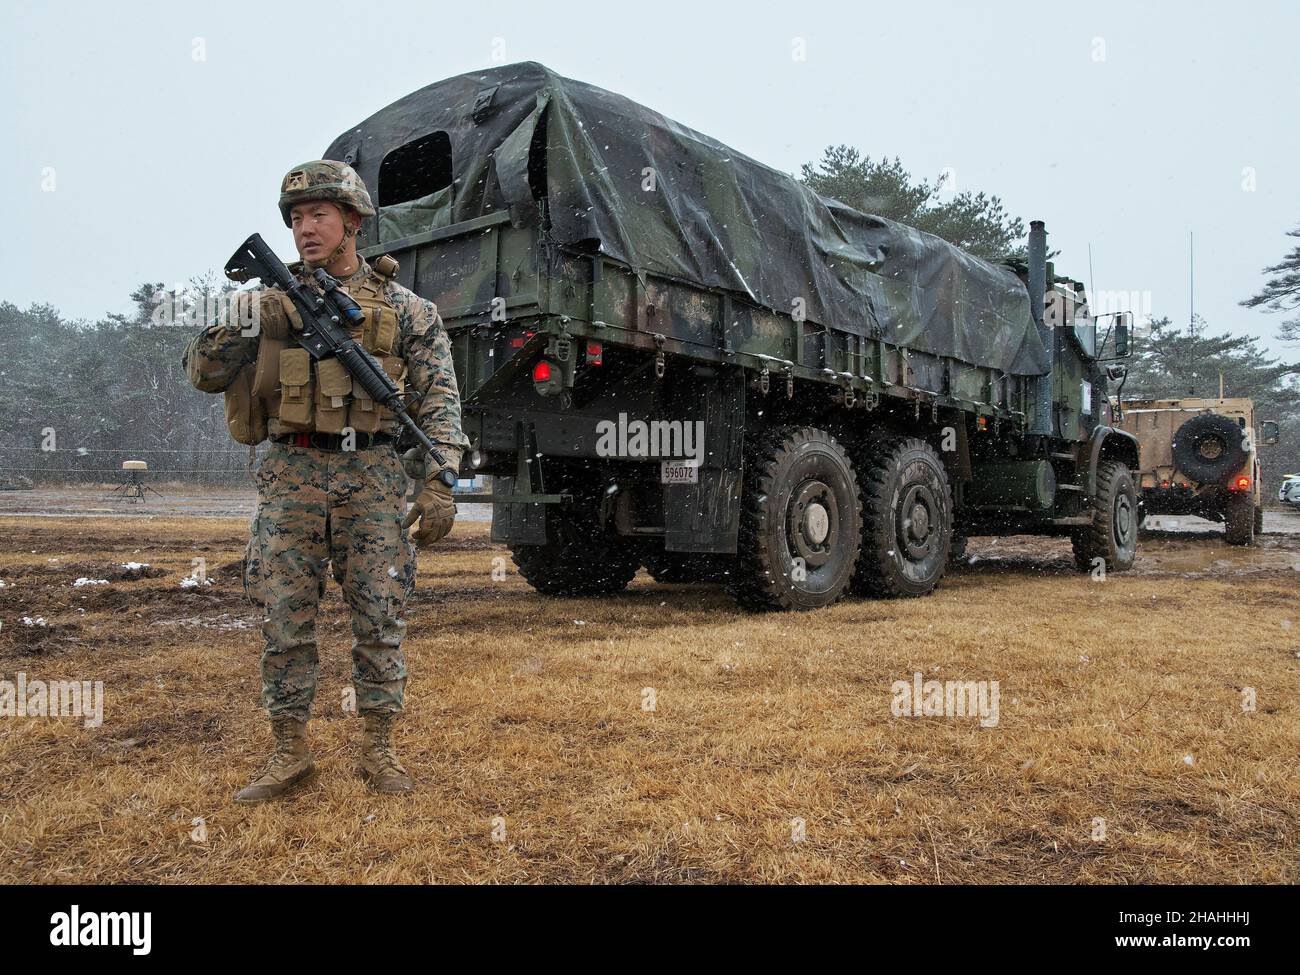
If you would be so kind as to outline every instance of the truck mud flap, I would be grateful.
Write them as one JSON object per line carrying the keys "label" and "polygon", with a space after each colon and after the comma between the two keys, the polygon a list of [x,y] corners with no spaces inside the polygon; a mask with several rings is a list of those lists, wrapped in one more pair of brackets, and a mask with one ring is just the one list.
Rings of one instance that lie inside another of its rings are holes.
{"label": "truck mud flap", "polygon": [[739,529],[745,419],[746,413],[744,375],[740,369],[718,370],[712,381],[677,387],[676,415],[686,416],[703,414],[703,461],[698,471],[698,483],[664,486],[664,547],[667,552],[735,553]]}
{"label": "truck mud flap", "polygon": [[[547,540],[546,533],[546,513],[548,505],[539,503],[498,503],[493,506],[490,538],[492,542],[504,544],[545,544]],[[516,478],[499,476],[494,479],[494,493],[505,495],[514,494]],[[525,483],[522,487],[526,490],[529,486]]]}
{"label": "truck mud flap", "polygon": [[741,470],[738,464],[731,468],[700,468],[697,483],[665,487],[665,550],[671,552],[720,553],[734,553],[738,537]]}

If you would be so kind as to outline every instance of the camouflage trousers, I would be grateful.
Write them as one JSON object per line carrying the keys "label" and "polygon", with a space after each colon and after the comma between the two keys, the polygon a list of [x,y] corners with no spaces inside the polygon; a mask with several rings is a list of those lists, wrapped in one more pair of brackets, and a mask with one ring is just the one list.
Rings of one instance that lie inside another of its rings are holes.
{"label": "camouflage trousers", "polygon": [[316,686],[318,659],[316,624],[318,605],[327,584],[327,567],[341,587],[351,611],[353,678],[357,711],[401,711],[407,673],[401,646],[406,627],[399,614],[414,588],[416,563],[413,545],[401,527],[407,481],[399,456],[390,445],[357,451],[328,451],[271,443],[254,474],[259,498],[246,555],[244,582],[248,598],[263,608],[265,645],[261,661],[262,703],[272,717],[284,714],[309,719]]}

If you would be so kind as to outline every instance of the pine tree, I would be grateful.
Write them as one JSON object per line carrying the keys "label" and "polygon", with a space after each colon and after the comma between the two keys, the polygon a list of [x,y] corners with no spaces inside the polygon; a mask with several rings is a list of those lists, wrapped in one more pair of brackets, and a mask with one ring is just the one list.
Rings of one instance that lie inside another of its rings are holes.
{"label": "pine tree", "polygon": [[857,210],[890,219],[936,235],[990,261],[1025,256],[1023,244],[1025,229],[1022,219],[1009,216],[998,197],[964,191],[943,202],[940,198],[941,186],[913,178],[897,157],[876,162],[848,145],[827,147],[820,162],[803,164],[800,179],[819,195],[831,197]]}
{"label": "pine tree", "polygon": [[[1247,307],[1262,307],[1271,312],[1293,312],[1300,308],[1300,245],[1296,245],[1286,254],[1281,262],[1264,268],[1263,273],[1277,276],[1266,281],[1264,288],[1257,294],[1240,303]],[[1300,342],[1300,315],[1281,323],[1277,337],[1282,341],[1290,343]],[[1300,227],[1287,233],[1289,237],[1300,238]]]}

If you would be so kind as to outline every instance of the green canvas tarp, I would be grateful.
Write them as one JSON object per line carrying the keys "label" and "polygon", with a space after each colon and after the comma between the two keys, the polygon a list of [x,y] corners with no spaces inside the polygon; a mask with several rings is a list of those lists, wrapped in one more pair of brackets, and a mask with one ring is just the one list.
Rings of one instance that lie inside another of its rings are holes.
{"label": "green canvas tarp", "polygon": [[[457,76],[425,87],[390,105],[332,142],[324,156],[351,162],[394,219],[366,228],[373,241],[392,242],[395,231],[417,232],[420,212],[436,213],[438,226],[504,210],[520,226],[548,220],[548,236],[562,248],[604,253],[637,269],[721,289],[785,314],[801,313],[814,323],[1015,374],[1040,375],[1050,370],[1050,357],[1033,325],[1026,288],[1010,269],[981,260],[932,235],[822,197],[795,179],[621,96],[558,75],[538,63],[527,62]],[[450,206],[440,197],[436,207],[400,209],[409,201],[402,186],[418,186],[420,198],[441,189],[438,173],[450,178]]]}

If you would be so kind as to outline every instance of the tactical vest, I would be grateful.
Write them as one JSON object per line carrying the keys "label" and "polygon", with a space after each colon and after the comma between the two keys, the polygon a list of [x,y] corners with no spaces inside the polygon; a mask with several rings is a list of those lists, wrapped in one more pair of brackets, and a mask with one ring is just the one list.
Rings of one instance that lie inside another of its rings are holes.
{"label": "tactical vest", "polygon": [[[257,360],[241,370],[225,394],[226,419],[231,436],[238,442],[253,445],[266,440],[268,436],[292,432],[343,433],[347,427],[358,433],[393,432],[396,426],[392,412],[371,400],[335,357],[314,361],[308,351],[292,341],[260,336]],[[404,362],[397,353],[400,338],[396,308],[385,298],[385,287],[399,267],[395,260],[384,255],[373,262],[369,277],[345,289],[365,314],[363,322],[349,331],[376,358],[400,390],[404,387]]]}

